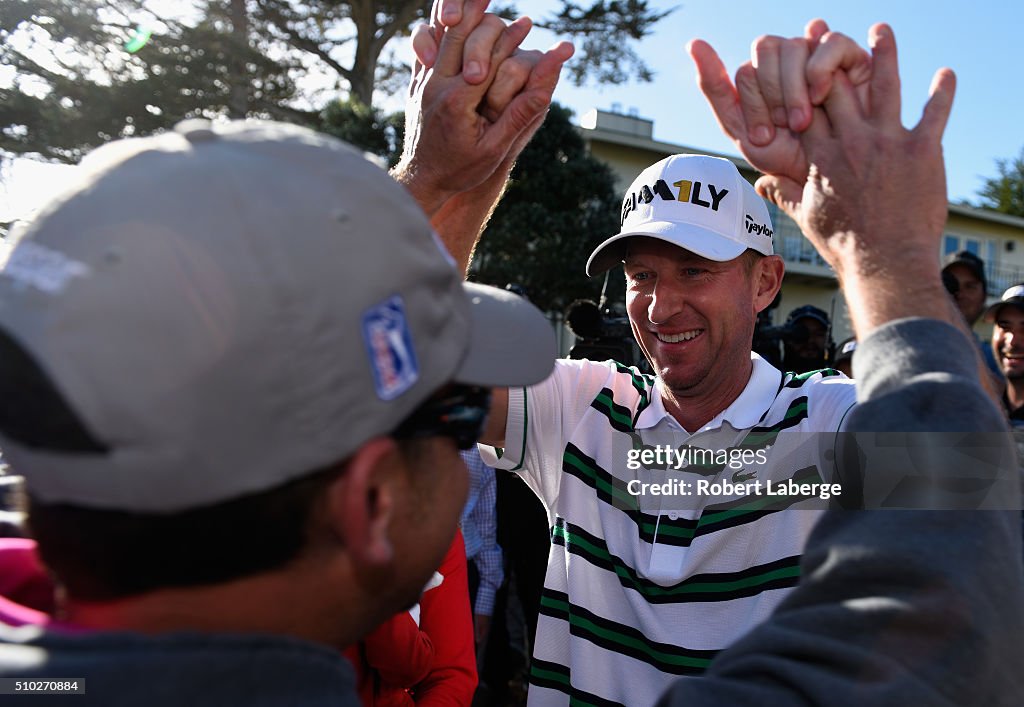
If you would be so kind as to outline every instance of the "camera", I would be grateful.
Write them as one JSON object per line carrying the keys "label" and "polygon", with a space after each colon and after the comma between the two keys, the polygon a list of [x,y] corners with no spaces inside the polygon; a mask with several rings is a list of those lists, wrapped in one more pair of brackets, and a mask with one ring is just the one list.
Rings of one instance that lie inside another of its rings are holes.
{"label": "camera", "polygon": [[628,318],[617,314],[608,308],[603,309],[591,300],[576,300],[566,309],[565,320],[567,327],[579,339],[569,352],[569,358],[599,361],[611,359],[628,366],[635,366],[642,372],[651,373],[649,364],[636,344]]}
{"label": "camera", "polygon": [[812,305],[804,305],[790,312],[784,324],[773,327],[771,320],[771,311],[779,306],[782,298],[778,295],[770,306],[758,314],[751,349],[780,370],[802,373],[823,368],[833,359],[834,345],[831,339],[831,319],[826,312]]}

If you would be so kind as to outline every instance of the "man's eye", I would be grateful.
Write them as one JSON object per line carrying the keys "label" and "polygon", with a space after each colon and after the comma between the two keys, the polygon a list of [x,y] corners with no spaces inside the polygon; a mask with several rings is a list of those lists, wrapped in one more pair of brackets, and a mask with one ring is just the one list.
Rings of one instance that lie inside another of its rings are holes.
{"label": "man's eye", "polygon": [[696,277],[701,275],[704,271],[703,269],[694,267],[694,268],[684,268],[684,274],[689,277]]}
{"label": "man's eye", "polygon": [[636,272],[629,275],[629,279],[634,282],[642,282],[647,280],[651,277],[649,272],[640,271],[642,272]]}

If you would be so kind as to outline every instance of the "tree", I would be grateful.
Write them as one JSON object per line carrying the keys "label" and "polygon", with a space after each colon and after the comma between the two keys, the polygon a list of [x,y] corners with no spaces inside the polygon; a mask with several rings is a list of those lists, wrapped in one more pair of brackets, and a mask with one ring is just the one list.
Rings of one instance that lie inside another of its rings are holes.
{"label": "tree", "polygon": [[600,84],[621,84],[634,80],[650,82],[654,74],[636,53],[630,40],[639,41],[651,31],[656,23],[674,11],[675,7],[662,12],[650,11],[645,0],[598,0],[588,9],[570,1],[564,1],[561,11],[552,18],[538,21],[537,26],[548,29],[560,35],[569,35],[576,41],[578,52],[568,68],[570,77],[576,85],[582,85],[590,77]]}
{"label": "tree", "polygon": [[[229,0],[198,0],[174,17],[159,16],[142,0],[3,0],[0,4],[0,62],[15,72],[8,84],[0,84],[0,153],[38,155],[45,159],[76,162],[86,150],[113,138],[151,133],[188,116],[259,116],[316,126],[324,97],[302,83],[313,77],[319,78],[320,94],[338,95],[346,87],[350,98],[372,106],[374,90],[390,94],[404,84],[407,75],[391,50],[391,39],[408,33],[412,24],[429,12],[430,0]],[[666,14],[648,10],[646,0],[596,0],[586,8],[568,0],[561,0],[561,12],[537,24],[578,39],[582,49],[570,72],[578,83],[590,75],[603,83],[650,79],[650,72],[629,47]]]}
{"label": "tree", "polygon": [[1019,156],[1011,160],[1000,159],[996,161],[998,176],[986,179],[983,187],[979,192],[981,200],[979,207],[1024,218],[1024,148]]}
{"label": "tree", "polygon": [[573,300],[583,298],[596,299],[601,286],[585,276],[584,265],[589,254],[600,242],[618,231],[619,196],[615,190],[613,176],[608,166],[588,155],[582,138],[570,122],[572,111],[554,103],[543,125],[521,155],[511,175],[510,183],[489,224],[475,254],[470,279],[501,287],[511,282],[522,286],[531,300],[543,310],[563,310]]}
{"label": "tree", "polygon": [[[227,115],[233,117],[255,115],[308,123],[316,115],[289,107],[298,92],[291,74],[298,65],[292,60],[274,60],[247,41],[237,0],[229,4],[210,2],[196,18],[158,18],[129,0],[8,0],[0,4],[0,61],[16,72],[9,86],[0,86],[0,149],[7,153],[38,155],[49,160],[76,163],[85,151],[114,138],[151,133],[187,117]],[[154,34],[148,42],[138,41],[150,31]]]}
{"label": "tree", "polygon": [[399,112],[385,116],[379,109],[366,106],[357,99],[331,101],[320,114],[320,122],[316,127],[319,131],[336,137],[364,150],[380,156],[389,167],[395,165],[401,156],[404,133],[405,113]]}

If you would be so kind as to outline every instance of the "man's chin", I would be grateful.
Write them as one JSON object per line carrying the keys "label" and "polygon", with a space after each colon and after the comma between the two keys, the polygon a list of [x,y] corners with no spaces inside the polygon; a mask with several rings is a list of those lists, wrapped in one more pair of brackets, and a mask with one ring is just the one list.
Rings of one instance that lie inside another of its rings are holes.
{"label": "man's chin", "polygon": [[670,367],[669,368],[660,370],[658,374],[664,388],[677,393],[683,393],[694,390],[703,381],[705,377],[692,374],[683,373]]}

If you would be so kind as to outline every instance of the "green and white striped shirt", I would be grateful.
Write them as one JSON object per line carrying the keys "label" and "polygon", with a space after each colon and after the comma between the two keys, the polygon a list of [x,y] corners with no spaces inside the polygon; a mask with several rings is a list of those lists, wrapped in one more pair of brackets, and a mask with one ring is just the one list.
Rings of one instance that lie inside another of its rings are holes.
{"label": "green and white striped shirt", "polygon": [[[665,411],[656,379],[611,362],[559,361],[550,379],[531,388],[510,390],[505,447],[499,454],[484,447],[484,460],[498,468],[520,472],[546,505],[552,538],[532,665],[529,704],[651,705],[675,677],[700,675],[716,653],[769,615],[799,578],[799,554],[820,510],[802,510],[814,503],[799,495],[785,501],[785,510],[765,509],[765,497],[749,494],[713,497],[696,493],[696,481],[826,481],[832,478],[831,446],[845,416],[856,401],[853,383],[832,370],[786,377],[754,353],[753,372],[742,394],[725,410],[691,436]],[[629,464],[631,450],[667,448],[679,449],[691,446],[711,450],[747,449],[764,461],[743,466],[702,462],[667,471],[656,464]],[[690,494],[636,495],[640,483],[661,483],[670,478],[690,485]]]}

